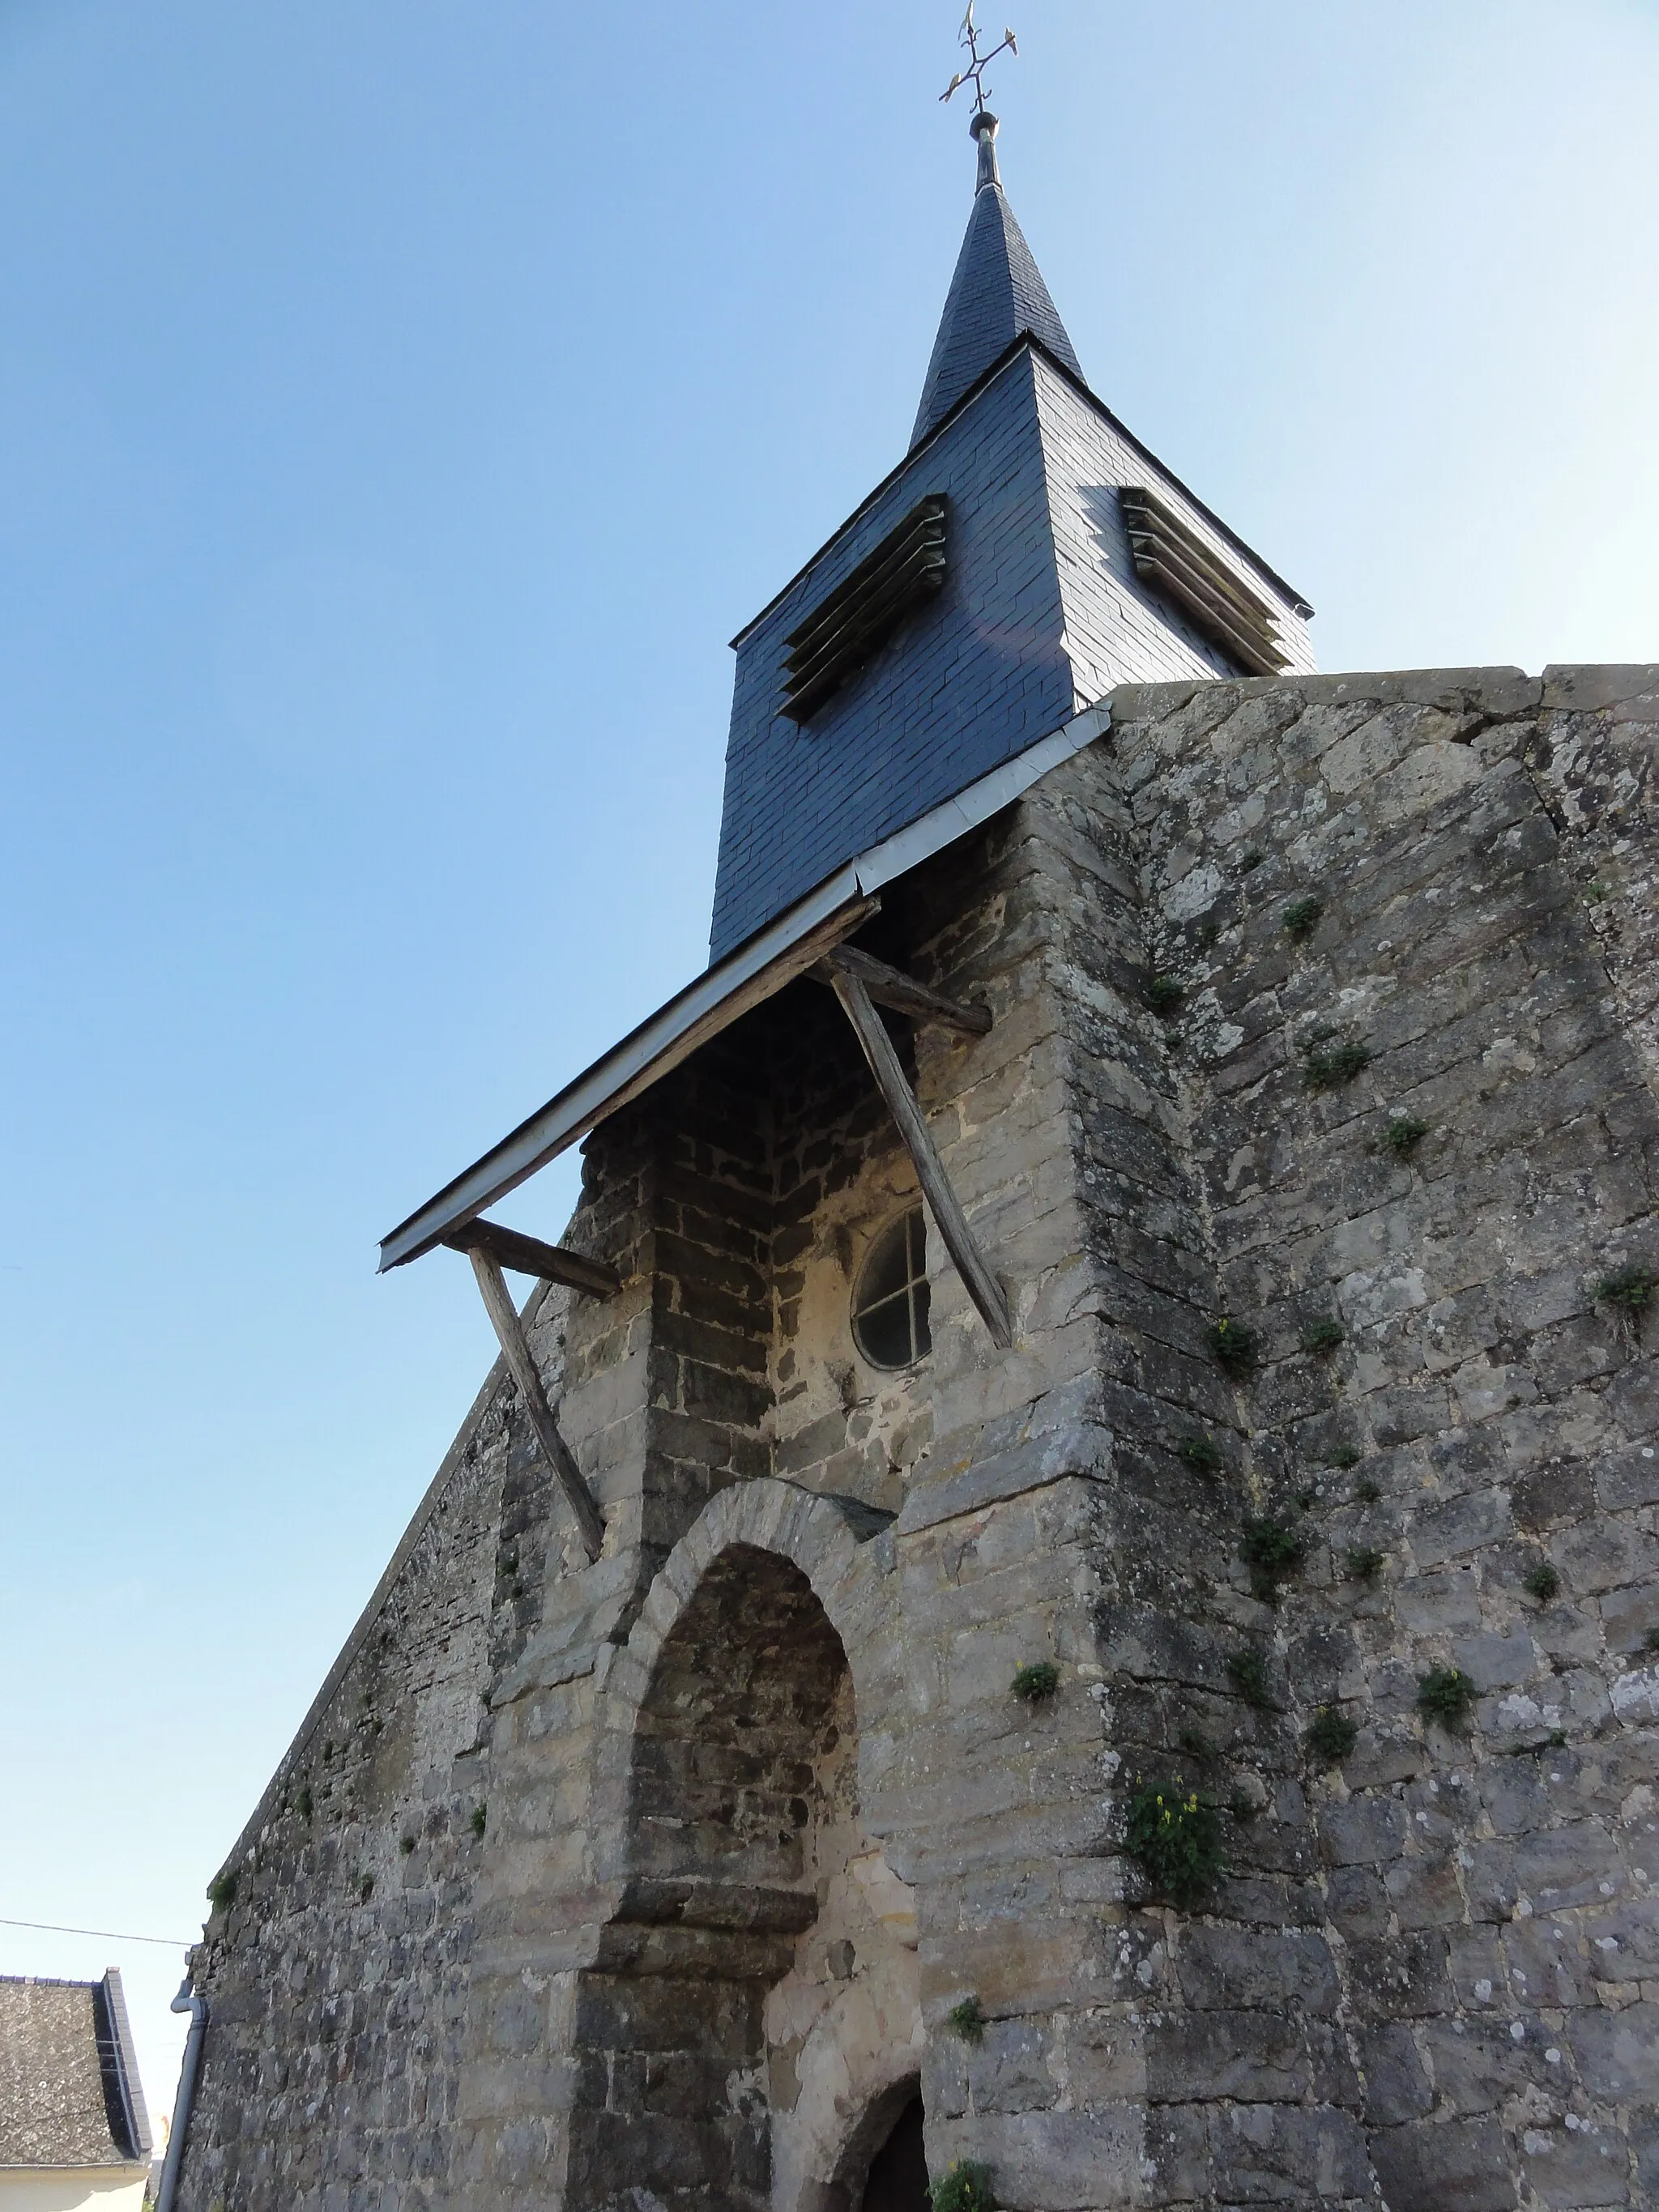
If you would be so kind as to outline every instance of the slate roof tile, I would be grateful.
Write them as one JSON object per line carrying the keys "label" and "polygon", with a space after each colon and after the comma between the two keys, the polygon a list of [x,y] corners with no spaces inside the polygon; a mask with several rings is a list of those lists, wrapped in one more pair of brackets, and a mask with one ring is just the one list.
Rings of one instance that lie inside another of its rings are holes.
{"label": "slate roof tile", "polygon": [[[854,856],[894,834],[1123,682],[1233,674],[1226,655],[1138,576],[1117,499],[1124,484],[1149,484],[1283,609],[1285,647],[1296,668],[1313,665],[1295,598],[1120,426],[1084,384],[1073,349],[994,174],[986,162],[930,363],[915,437],[905,460],[739,636],[711,939],[711,960],[721,958]],[[787,637],[859,564],[921,497],[943,495],[949,503],[945,584],[876,649],[866,666],[802,726],[782,714]]]}
{"label": "slate roof tile", "polygon": [[99,1983],[0,1977],[0,2167],[49,2168],[121,2166],[147,2160],[150,2148],[149,2125],[133,2055],[118,1973],[112,1970]]}
{"label": "slate roof tile", "polygon": [[915,448],[1020,334],[1033,335],[1082,380],[1082,369],[1048,290],[999,183],[988,183],[978,189],[931,356],[910,444]]}

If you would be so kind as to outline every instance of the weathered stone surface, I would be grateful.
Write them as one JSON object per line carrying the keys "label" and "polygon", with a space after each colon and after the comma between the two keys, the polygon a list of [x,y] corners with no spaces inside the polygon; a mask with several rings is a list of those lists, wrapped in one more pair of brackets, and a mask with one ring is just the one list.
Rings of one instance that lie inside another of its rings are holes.
{"label": "weathered stone surface", "polygon": [[[1599,1293],[1620,1268],[1659,1265],[1659,927],[1652,830],[1659,693],[1652,670],[1463,671],[1139,687],[1113,698],[1113,729],[972,837],[887,890],[869,947],[994,1012],[983,1038],[921,1025],[901,1042],[948,1170],[1010,1292],[1018,1342],[999,1355],[930,1234],[931,1354],[895,1371],[861,1357],[848,1303],[873,1239],[917,1199],[914,1176],[830,993],[801,981],[593,1133],[573,1238],[624,1275],[617,1299],[541,1298],[528,1324],[563,1424],[607,1516],[605,1556],[587,1565],[511,1397],[495,1377],[228,1866],[237,1882],[197,1959],[215,2018],[183,2174],[185,2212],[855,2209],[872,2154],[919,2091],[933,2167],[979,2157],[1013,2209],[1262,2204],[1437,2212],[1659,2203],[1659,1482],[1656,1336]],[[1194,1910],[1177,1911],[1123,1840],[1139,1791],[1212,1799],[1228,1863]],[[1425,1678],[1455,1668],[1468,1692],[1435,1716],[1419,1706]],[[1022,1703],[1009,1684],[1031,1662],[1057,1669],[1053,1695]],[[1252,1360],[1218,1364],[1220,1320],[1255,1336]],[[1175,979],[1178,1005],[1148,1008],[1148,975]]]}

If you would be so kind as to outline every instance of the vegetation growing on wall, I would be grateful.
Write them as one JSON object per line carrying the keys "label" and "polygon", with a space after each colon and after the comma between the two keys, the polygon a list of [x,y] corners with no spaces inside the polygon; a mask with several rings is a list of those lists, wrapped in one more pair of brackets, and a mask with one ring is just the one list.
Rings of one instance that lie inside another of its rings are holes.
{"label": "vegetation growing on wall", "polygon": [[1430,1132],[1430,1125],[1415,1116],[1403,1115],[1393,1119],[1388,1126],[1383,1139],[1384,1146],[1399,1160],[1409,1158],[1421,1141]]}
{"label": "vegetation growing on wall", "polygon": [[1305,1731],[1304,1741],[1310,1759],[1316,1766],[1334,1766],[1350,1755],[1357,1742],[1358,1731],[1355,1722],[1334,1706],[1322,1706]]}
{"label": "vegetation growing on wall", "polygon": [[1253,1708],[1264,1711],[1273,1710],[1265,1659],[1255,1650],[1246,1650],[1229,1656],[1225,1662],[1228,1676],[1237,1694]]}
{"label": "vegetation growing on wall", "polygon": [[954,2164],[943,2177],[929,2185],[932,2212],[998,2212],[998,2202],[992,2186],[989,2170],[983,2163],[963,2160]]}
{"label": "vegetation growing on wall", "polygon": [[1436,1666],[1420,1679],[1416,1703],[1420,1714],[1450,1731],[1464,1724],[1474,1703],[1475,1687],[1467,1676],[1455,1668]]}
{"label": "vegetation growing on wall", "polygon": [[1255,1332],[1246,1324],[1231,1317],[1223,1317],[1215,1323],[1211,1334],[1211,1353],[1219,1365],[1236,1376],[1247,1373],[1255,1366],[1260,1357],[1259,1343]]}
{"label": "vegetation growing on wall", "polygon": [[1282,919],[1285,928],[1292,937],[1299,940],[1310,936],[1323,914],[1323,901],[1316,895],[1306,894],[1289,902],[1284,909]]}
{"label": "vegetation growing on wall", "polygon": [[1593,1289],[1595,1303],[1608,1308],[1632,1334],[1638,1334],[1642,1324],[1659,1297],[1659,1275],[1644,1265],[1634,1264],[1622,1267],[1599,1280]]}
{"label": "vegetation growing on wall", "polygon": [[1340,1087],[1353,1079],[1369,1062],[1370,1055],[1368,1047],[1358,1042],[1352,1042],[1314,1050],[1308,1055],[1304,1068],[1304,1085],[1309,1091],[1317,1093]]}
{"label": "vegetation growing on wall", "polygon": [[1241,1554],[1250,1571],[1253,1593],[1267,1601],[1274,1601],[1279,1584],[1297,1571],[1304,1560],[1310,1544],[1305,1532],[1281,1517],[1273,1516],[1247,1516],[1240,1545]]}
{"label": "vegetation growing on wall", "polygon": [[1167,1790],[1149,1784],[1138,1790],[1129,1804],[1125,1838],[1126,1850],[1155,1890],[1182,1911],[1195,1911],[1227,1872],[1219,1808],[1207,1797],[1186,1790],[1179,1778]]}

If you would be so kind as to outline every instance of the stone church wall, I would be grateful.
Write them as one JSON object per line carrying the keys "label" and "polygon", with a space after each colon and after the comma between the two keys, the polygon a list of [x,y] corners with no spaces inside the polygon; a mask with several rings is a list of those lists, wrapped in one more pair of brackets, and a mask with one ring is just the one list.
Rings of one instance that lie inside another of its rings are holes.
{"label": "stone church wall", "polygon": [[212,1991],[211,2056],[191,2132],[186,2202],[207,2207],[398,2202],[401,2186],[422,2193],[445,2179],[465,2040],[473,1892],[487,1820],[487,1713],[481,1698],[493,1664],[520,1631],[547,1512],[541,1470],[491,1377],[358,1627],[214,1887],[214,1909],[193,1962],[197,1988]]}
{"label": "stone church wall", "polygon": [[[573,1240],[623,1273],[615,1300],[540,1299],[531,1328],[562,1425],[608,1519],[605,1556],[587,1565],[509,1396],[494,1378],[237,1852],[198,1966],[215,2016],[185,2172],[185,2212],[452,2207],[854,2212],[879,2131],[919,2085],[933,2167],[982,2159],[1005,2204],[1036,2212],[1270,2202],[1407,2211],[1641,2204],[1659,2198],[1656,1577],[1659,1423],[1652,1345],[1595,1294],[1621,1266],[1659,1263],[1650,781],[1659,713],[1652,671],[1176,684],[1116,694],[1111,732],[963,844],[889,890],[868,946],[995,1014],[983,1038],[922,1026],[902,1046],[946,1166],[1015,1307],[1016,1346],[998,1354],[931,1237],[933,1352],[911,1376],[880,1376],[857,1358],[847,1311],[861,1254],[915,1188],[830,993],[805,981],[757,1011],[591,1138]],[[1197,1910],[1175,1911],[1122,1850],[1130,1800],[1176,1781],[1217,1801],[1232,1870]],[[1446,1729],[1416,1707],[1433,1667],[1467,1677],[1473,1709]],[[1047,1703],[1011,1698],[1014,1669],[1048,1659],[1060,1680]],[[1356,1733],[1328,1766],[1305,1740],[1328,1709]],[[1220,1319],[1258,1340],[1243,1370],[1217,1362]],[[983,2038],[949,2025],[971,1997]]]}
{"label": "stone church wall", "polygon": [[[1659,1916],[1653,1666],[1659,1413],[1651,1348],[1594,1296],[1599,1279],[1659,1253],[1654,1216],[1659,1124],[1642,1026],[1651,1004],[1651,817],[1641,813],[1659,732],[1654,672],[1593,671],[1532,682],[1502,672],[1140,691],[1116,697],[1112,758],[1132,823],[1147,920],[1146,969],[1179,979],[1186,996],[1164,1028],[1167,1079],[1139,1069],[1161,1121],[1182,1121],[1195,1191],[1170,1191],[1179,1241],[1201,1222],[1212,1281],[1180,1327],[1181,1288],[1143,1330],[1163,1340],[1168,1422],[1146,1445],[1178,1509],[1137,1534],[1125,1579],[1188,1578],[1176,1620],[1152,1603],[1103,1612],[1108,1679],[1136,1682],[1114,1741],[1226,1795],[1249,1784],[1262,1808],[1236,1828],[1237,1872],[1212,1916],[1146,1930],[1148,2096],[1166,2118],[1171,2193],[1237,2187],[1243,2154],[1323,2193],[1358,2188],[1347,2140],[1306,2130],[1310,2102],[1358,2106],[1392,2212],[1651,2202],[1659,2038],[1648,1966]],[[1273,1605],[1255,1597],[1238,1545],[1248,1514],[1295,1532],[1308,1556]],[[1220,1405],[1208,1331],[1224,1315],[1257,1332],[1261,1359]],[[1460,1669],[1476,1698],[1466,1725],[1444,1729],[1417,1711],[1419,1684],[1433,1667]],[[1300,1738],[1328,1705],[1358,1726],[1355,1750],[1328,1773],[1306,1761]],[[1253,1650],[1265,1662],[1262,1709],[1242,1703],[1228,1664]],[[1173,1462],[1184,1431],[1214,1440],[1223,1465],[1203,1474]],[[1316,1058],[1348,1044],[1370,1057],[1321,1090]],[[1285,929],[1286,907],[1312,896],[1323,908],[1305,937]],[[1386,1132],[1407,1115],[1428,1127],[1399,1157]],[[1344,1334],[1334,1350],[1304,1350],[1309,1330],[1333,1321]],[[1191,2012],[1220,2003],[1226,2033],[1207,2040]],[[1131,1184],[1155,1186],[1142,1152]]]}

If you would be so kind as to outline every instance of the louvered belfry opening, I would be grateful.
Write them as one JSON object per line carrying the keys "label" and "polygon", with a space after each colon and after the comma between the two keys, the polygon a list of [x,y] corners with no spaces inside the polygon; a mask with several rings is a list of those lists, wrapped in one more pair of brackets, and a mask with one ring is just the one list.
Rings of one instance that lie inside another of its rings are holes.
{"label": "louvered belfry opening", "polygon": [[1158,592],[1178,604],[1200,631],[1254,676],[1275,676],[1291,664],[1279,637],[1273,609],[1244,583],[1200,537],[1152,492],[1139,486],[1125,486],[1119,495],[1136,573]]}
{"label": "louvered belfry opening", "polygon": [[804,724],[863,668],[905,617],[942,587],[947,570],[947,500],[933,494],[917,502],[869,555],[786,640],[784,714]]}

